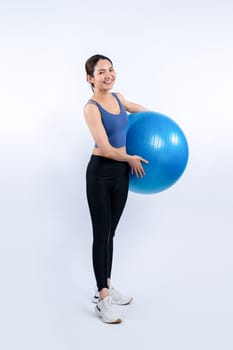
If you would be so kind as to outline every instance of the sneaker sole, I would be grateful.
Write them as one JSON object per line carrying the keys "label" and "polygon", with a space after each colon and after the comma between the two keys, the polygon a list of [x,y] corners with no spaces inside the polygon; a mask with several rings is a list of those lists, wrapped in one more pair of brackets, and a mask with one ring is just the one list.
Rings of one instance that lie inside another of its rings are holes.
{"label": "sneaker sole", "polygon": [[[132,297],[129,299],[130,300],[124,303],[115,303],[115,305],[123,306],[131,304],[133,300],[133,297]],[[113,303],[114,305],[114,302]]]}
{"label": "sneaker sole", "polygon": [[119,318],[116,318],[118,319],[112,321],[104,320],[97,307],[96,305],[95,310],[97,315],[101,318],[104,323],[111,324],[118,324],[122,322],[123,321]]}

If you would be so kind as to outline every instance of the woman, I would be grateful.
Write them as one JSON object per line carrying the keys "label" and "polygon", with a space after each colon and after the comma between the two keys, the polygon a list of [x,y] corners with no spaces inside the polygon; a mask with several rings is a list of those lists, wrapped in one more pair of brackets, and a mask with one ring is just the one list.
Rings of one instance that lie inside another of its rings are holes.
{"label": "woman", "polygon": [[91,98],[84,107],[84,114],[87,125],[95,142],[95,145],[87,169],[86,177],[87,193],[87,198],[92,222],[93,234],[93,247],[92,254],[94,271],[98,290],[94,298],[96,304],[96,312],[102,318],[103,322],[110,323],[121,323],[121,318],[113,305],[124,305],[128,304],[132,301],[132,297],[124,296],[115,289],[111,287],[111,274],[113,251],[113,239],[116,228],[124,208],[127,199],[129,179],[129,169],[137,176],[144,176],[145,174],[142,164],[148,161],[137,155],[129,155],[126,151],[126,129],[128,121],[128,116],[127,112],[131,113],[146,110],[143,106],[127,101],[120,93],[111,93],[116,77],[112,62],[108,57],[101,55],[94,55],[87,60],[85,66],[87,76],[87,80],[91,85],[93,93]]}

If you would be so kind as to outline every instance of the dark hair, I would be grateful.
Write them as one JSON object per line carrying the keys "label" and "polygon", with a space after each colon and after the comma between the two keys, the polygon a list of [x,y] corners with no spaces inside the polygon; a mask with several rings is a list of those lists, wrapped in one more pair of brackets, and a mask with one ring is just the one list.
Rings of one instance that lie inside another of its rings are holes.
{"label": "dark hair", "polygon": [[[94,74],[94,71],[95,67],[99,60],[107,60],[112,64],[113,64],[111,60],[107,57],[103,55],[99,54],[97,54],[92,56],[86,61],[85,66],[86,74],[92,76],[93,78]],[[93,90],[94,87],[92,83],[91,85]]]}
{"label": "dark hair", "polygon": [[108,60],[112,65],[112,61],[109,58],[105,56],[100,54],[97,54],[92,56],[86,61],[85,65],[86,73],[91,76],[93,77],[94,71],[94,69],[99,60]]}

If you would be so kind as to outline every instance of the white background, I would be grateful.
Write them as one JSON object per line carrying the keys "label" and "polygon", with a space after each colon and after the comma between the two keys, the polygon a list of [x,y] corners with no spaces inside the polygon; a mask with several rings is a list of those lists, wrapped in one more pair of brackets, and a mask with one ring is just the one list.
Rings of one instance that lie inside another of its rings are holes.
{"label": "white background", "polygon": [[[0,211],[1,215],[0,270],[0,344],[2,349],[45,350],[102,349],[106,347],[113,349],[204,350],[233,349],[232,217],[233,143],[232,139],[233,23],[232,18],[233,6],[229,0],[216,1],[152,0],[85,1],[59,0],[22,1],[0,0],[0,164]],[[83,118],[83,106],[91,94],[84,72],[85,60],[94,53],[103,53],[113,60],[118,76],[114,91],[119,91],[128,99],[169,116],[177,122],[186,134],[190,150],[189,165],[182,177],[172,188],[157,195],[140,195],[131,193],[116,235],[113,277],[115,286],[134,295],[134,304],[120,309],[125,319],[120,326],[110,326],[102,323],[94,314],[94,306],[90,301],[95,286],[91,260],[91,228],[85,193],[85,172],[93,144]]]}

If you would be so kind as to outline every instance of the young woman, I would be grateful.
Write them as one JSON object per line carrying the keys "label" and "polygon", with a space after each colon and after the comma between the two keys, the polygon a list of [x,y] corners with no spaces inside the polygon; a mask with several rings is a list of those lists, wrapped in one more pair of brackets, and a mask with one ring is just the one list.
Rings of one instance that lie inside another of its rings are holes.
{"label": "young woman", "polygon": [[129,179],[129,170],[137,176],[144,176],[144,170],[142,164],[148,161],[137,155],[129,155],[126,151],[126,129],[128,121],[128,116],[127,112],[131,113],[146,110],[143,106],[128,101],[119,93],[115,93],[111,92],[116,79],[116,74],[114,70],[112,62],[109,58],[102,55],[94,55],[87,60],[85,66],[87,76],[87,80],[91,85],[93,93],[91,98],[84,107],[84,114],[86,122],[95,143],[89,163],[88,163],[86,175],[87,197],[92,223],[93,233],[93,247],[92,252],[94,272],[98,289],[93,301],[97,302],[96,309],[97,314],[102,318],[103,322],[110,323],[120,323],[121,319],[114,305],[127,305],[132,301],[132,297],[128,297],[123,295],[111,286],[111,273],[113,253],[113,239],[116,228],[124,208],[127,199]]}

